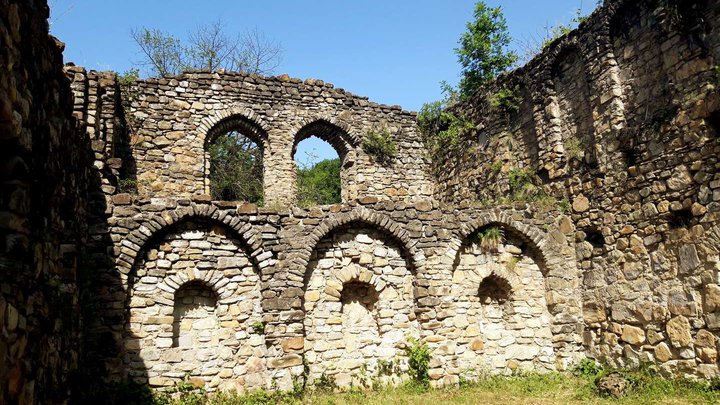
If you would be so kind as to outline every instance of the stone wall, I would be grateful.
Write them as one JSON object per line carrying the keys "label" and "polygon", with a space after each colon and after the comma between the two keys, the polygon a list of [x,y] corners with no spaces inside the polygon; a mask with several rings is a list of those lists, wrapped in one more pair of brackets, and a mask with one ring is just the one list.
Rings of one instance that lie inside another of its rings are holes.
{"label": "stone wall", "polygon": [[[665,375],[680,374],[710,377],[718,375],[717,344],[720,329],[716,306],[720,264],[718,241],[720,206],[719,141],[720,92],[717,73],[720,28],[717,24],[720,5],[717,1],[668,2],[652,1],[608,1],[575,31],[551,43],[527,65],[502,78],[492,87],[453,109],[478,125],[443,167],[437,168],[439,197],[448,204],[490,206],[499,202],[520,204],[510,189],[509,178],[520,170],[532,174],[534,184],[554,199],[544,198],[530,205],[567,207],[572,220],[576,257],[582,277],[584,344],[588,356],[619,366],[633,366],[643,362],[656,362]],[[522,101],[518,112],[493,109],[488,102],[499,88],[519,86]]]}
{"label": "stone wall", "polygon": [[81,323],[77,280],[84,264],[84,246],[87,241],[88,200],[93,186],[90,146],[72,117],[72,95],[63,71],[62,50],[64,45],[48,35],[48,7],[44,1],[26,0],[1,0],[0,5],[0,143],[0,357],[0,404],[63,403],[69,395],[70,374],[77,366],[80,350]]}
{"label": "stone wall", "polygon": [[[379,372],[384,361],[397,362],[399,369],[407,369],[404,348],[410,336],[424,339],[433,351],[431,379],[439,384],[456,383],[461,373],[469,369],[509,372],[517,368],[565,369],[582,357],[580,328],[580,280],[574,266],[573,231],[568,217],[557,214],[541,222],[533,212],[509,208],[490,210],[441,208],[426,199],[411,205],[386,200],[299,209],[257,208],[244,203],[211,202],[169,198],[144,199],[136,195],[123,205],[115,205],[112,232],[119,238],[117,269],[122,277],[105,289],[119,292],[99,297],[108,300],[98,305],[114,317],[116,308],[126,308],[115,346],[120,349],[106,361],[115,378],[126,376],[155,387],[170,386],[186,373],[209,389],[269,387],[273,381],[285,388],[306,377],[310,383],[324,375],[342,385],[357,384]],[[216,299],[214,304],[202,304],[206,322],[196,327],[194,321],[177,319],[178,291],[190,283]],[[481,282],[499,276],[512,287],[502,302],[507,309],[488,310],[478,297]],[[508,240],[496,254],[485,254],[472,247],[471,236],[492,225],[505,230]],[[188,331],[194,340],[207,328],[215,328],[215,340],[191,348],[173,347],[178,332]],[[512,331],[508,339],[502,331]]]}
{"label": "stone wall", "polygon": [[[145,196],[178,196],[210,195],[209,173],[210,164],[207,146],[217,137],[229,131],[238,131],[253,140],[263,149],[265,205],[293,203],[296,199],[296,179],[294,153],[299,142],[313,135],[328,142],[336,151],[342,162],[341,177],[343,202],[368,197],[391,199],[411,199],[431,196],[433,190],[432,183],[427,176],[414,116],[396,106],[382,106],[318,80],[310,79],[303,81],[285,76],[271,77],[225,73],[196,72],[172,78],[142,80],[133,84],[128,93],[132,100],[128,113],[133,130],[131,139],[138,191]],[[386,164],[379,164],[362,149],[362,139],[369,130],[391,132],[397,144],[397,158]]]}

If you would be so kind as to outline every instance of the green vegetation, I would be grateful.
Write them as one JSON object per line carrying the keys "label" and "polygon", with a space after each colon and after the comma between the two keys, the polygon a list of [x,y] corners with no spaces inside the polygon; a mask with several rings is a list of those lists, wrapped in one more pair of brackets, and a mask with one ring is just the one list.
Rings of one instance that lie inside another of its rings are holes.
{"label": "green vegetation", "polygon": [[341,188],[340,175],[341,163],[339,158],[333,159],[323,160],[313,165],[305,164],[298,168],[297,173],[298,195],[298,204],[303,207],[341,203]]}
{"label": "green vegetation", "polygon": [[405,349],[405,353],[408,358],[408,372],[415,382],[419,384],[426,385],[429,380],[429,374],[428,376],[430,357],[430,351],[426,343],[413,338],[409,338]]}
{"label": "green vegetation", "polygon": [[179,384],[168,392],[151,394],[148,389],[132,384],[119,385],[105,392],[105,397],[97,397],[98,402],[87,402],[109,404],[198,405],[331,404],[335,405],[356,404],[382,405],[389,404],[422,404],[426,403],[449,404],[530,404],[544,405],[587,404],[600,405],[691,404],[714,404],[720,402],[720,384],[716,381],[705,382],[682,379],[664,379],[651,367],[642,367],[637,370],[620,370],[621,375],[628,381],[628,389],[625,395],[617,399],[602,396],[597,388],[598,379],[618,370],[602,367],[591,360],[584,360],[570,373],[520,373],[509,376],[492,376],[481,373],[476,377],[464,377],[458,387],[434,388],[412,381],[399,387],[377,386],[372,390],[362,390],[355,387],[338,393],[335,385],[328,378],[328,385],[321,389],[317,388],[311,391],[303,391],[299,385],[291,392],[270,392],[262,390],[244,394],[222,392],[210,394],[186,381]]}
{"label": "green vegetation", "polygon": [[375,159],[381,163],[386,164],[390,162],[395,156],[397,152],[396,142],[388,130],[384,128],[379,130],[374,128],[367,132],[362,141],[363,150],[367,153],[375,157]]}
{"label": "green vegetation", "polygon": [[[457,90],[445,82],[440,82],[445,96],[444,100],[424,104],[418,116],[418,124],[424,133],[425,143],[431,159],[436,162],[442,158],[442,151],[456,147],[459,143],[460,137],[467,131],[474,128],[474,124],[463,117],[458,117],[446,110],[459,100],[466,98],[474,93],[481,87],[488,84],[500,74],[509,70],[517,60],[517,56],[508,49],[511,41],[505,18],[500,7],[492,8],[482,1],[475,3],[473,20],[466,25],[467,30],[461,37],[455,52],[462,67],[462,76]],[[501,90],[495,98],[498,106],[512,110],[518,99],[513,93],[515,89],[506,88]]]}
{"label": "green vegetation", "polygon": [[504,232],[500,227],[495,226],[491,226],[479,231],[471,238],[473,242],[477,243],[483,251],[488,252],[497,252],[499,245],[503,243],[505,239]]}
{"label": "green vegetation", "polygon": [[213,199],[229,201],[245,201],[259,205],[263,205],[263,153],[262,148],[249,138],[238,132],[232,131],[216,138],[208,147],[211,162],[209,179],[210,183],[210,189]]}
{"label": "green vegetation", "polygon": [[584,152],[581,146],[580,140],[575,136],[570,135],[564,139],[564,147],[565,153],[568,159],[576,159],[581,160],[584,156]]}
{"label": "green vegetation", "polygon": [[133,179],[119,179],[118,182],[117,187],[117,191],[120,193],[136,193],[138,184],[137,180]]}
{"label": "green vegetation", "polygon": [[437,162],[441,157],[444,151],[457,147],[460,142],[461,136],[470,130],[474,129],[475,125],[463,117],[458,117],[447,111],[448,104],[444,101],[423,104],[422,110],[418,113],[418,124],[422,132],[426,148],[432,160]]}
{"label": "green vegetation", "polygon": [[265,330],[265,323],[261,321],[257,320],[253,322],[252,322],[251,326],[255,334],[263,334]]}
{"label": "green vegetation", "polygon": [[498,75],[510,69],[517,60],[517,55],[508,49],[511,42],[506,20],[500,7],[490,8],[484,1],[480,1],[475,4],[474,19],[466,25],[467,30],[459,40],[459,47],[454,50],[462,67],[462,78],[459,85],[459,91],[462,97],[471,95],[479,88],[495,79]]}
{"label": "green vegetation", "polygon": [[179,74],[186,70],[195,69],[217,70],[222,69],[241,72],[264,74],[269,74],[279,65],[282,51],[280,45],[257,30],[250,30],[241,35],[227,32],[225,23],[220,20],[211,23],[200,25],[195,29],[187,33],[185,41],[169,33],[156,29],[145,27],[131,30],[131,35],[141,52],[141,60],[136,62],[148,69],[151,74],[165,77]]}
{"label": "green vegetation", "polygon": [[533,195],[537,191],[537,187],[532,182],[534,174],[532,171],[518,168],[513,168],[508,171],[508,177],[510,192],[518,200],[524,200]]}
{"label": "green vegetation", "polygon": [[569,24],[561,24],[557,26],[546,26],[546,37],[542,44],[541,50],[557,39],[569,33],[583,22],[589,17],[582,15],[582,11],[580,7],[575,10],[575,15]]}
{"label": "green vegetation", "polygon": [[516,267],[520,260],[520,258],[516,256],[512,256],[508,261],[506,264],[506,268],[510,271],[514,271]]}
{"label": "green vegetation", "polygon": [[494,108],[502,111],[509,115],[518,111],[519,110],[521,101],[519,84],[511,87],[504,85],[501,89],[490,98],[490,105]]}
{"label": "green vegetation", "polygon": [[715,88],[715,90],[720,90],[720,65],[715,65],[712,69],[712,80],[711,82]]}

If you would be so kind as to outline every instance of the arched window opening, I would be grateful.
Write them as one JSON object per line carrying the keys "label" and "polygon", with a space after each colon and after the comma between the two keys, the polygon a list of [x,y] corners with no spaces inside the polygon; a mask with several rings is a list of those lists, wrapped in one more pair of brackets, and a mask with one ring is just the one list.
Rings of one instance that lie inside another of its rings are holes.
{"label": "arched window opening", "polygon": [[260,205],[263,201],[263,157],[262,148],[248,137],[235,130],[218,137],[209,147],[208,151],[210,158],[210,187],[212,198],[217,200],[234,201],[246,201]]}
{"label": "arched window opening", "polygon": [[264,143],[268,137],[259,126],[243,117],[232,117],[219,123],[207,134],[205,152],[206,193],[211,195],[213,199],[227,201],[245,201],[259,205],[263,205],[264,197],[263,175],[264,171],[263,163]]}
{"label": "arched window opening", "polygon": [[341,181],[342,161],[336,149],[329,143],[313,135],[299,142],[294,152],[294,159],[296,164],[297,200],[299,206],[306,207],[339,203],[342,201],[341,194]]}
{"label": "arched window opening", "polygon": [[215,292],[202,282],[192,281],[187,283],[175,292],[173,314],[173,347],[186,348],[210,347],[214,345],[213,339],[217,339],[216,332],[218,321],[215,311],[217,300]]}

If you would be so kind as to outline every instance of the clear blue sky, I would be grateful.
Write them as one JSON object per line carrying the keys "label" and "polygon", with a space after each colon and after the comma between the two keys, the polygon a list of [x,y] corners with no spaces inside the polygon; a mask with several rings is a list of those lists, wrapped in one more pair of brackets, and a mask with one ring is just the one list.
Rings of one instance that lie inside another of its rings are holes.
{"label": "clear blue sky", "polygon": [[[141,58],[130,36],[130,28],[158,28],[181,37],[199,25],[222,19],[231,33],[256,28],[281,43],[283,50],[283,60],[276,73],[288,73],[291,77],[320,79],[379,103],[397,105],[409,110],[418,110],[423,103],[441,98],[439,81],[457,82],[460,70],[453,49],[471,17],[475,0],[367,0],[363,1],[317,0],[298,1],[284,0],[245,1],[241,0],[173,0],[169,1],[153,0],[50,0],[53,15],[51,33],[66,43],[65,60],[90,69],[124,72]],[[502,6],[517,48],[522,48],[521,43],[544,33],[544,26],[570,22],[579,6],[585,14],[596,7],[596,0],[487,0],[490,6]],[[322,158],[335,155],[330,147],[317,139],[301,143],[296,156],[303,161],[305,152],[313,150]]]}

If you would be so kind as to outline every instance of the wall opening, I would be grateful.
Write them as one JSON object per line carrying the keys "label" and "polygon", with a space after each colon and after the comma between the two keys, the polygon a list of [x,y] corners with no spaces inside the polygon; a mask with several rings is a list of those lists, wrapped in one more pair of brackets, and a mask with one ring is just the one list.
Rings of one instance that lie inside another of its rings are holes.
{"label": "wall opening", "polygon": [[340,203],[342,201],[341,194],[341,160],[338,153],[331,144],[313,135],[301,141],[296,145],[293,157],[295,161],[296,169],[297,199],[298,205],[305,207]]}
{"label": "wall opening", "polygon": [[296,163],[295,179],[296,199],[297,203],[302,206],[312,206],[339,203],[346,200],[347,184],[353,180],[353,174],[348,171],[354,164],[355,157],[354,150],[357,142],[343,128],[323,119],[319,119],[308,124],[301,128],[296,135],[292,151],[292,157]]}
{"label": "wall opening", "polygon": [[668,225],[670,229],[674,229],[689,228],[692,226],[694,217],[691,210],[692,209],[684,208],[679,210],[670,212],[668,219]]}
{"label": "wall opening", "polygon": [[184,349],[216,346],[216,330],[218,322],[216,314],[217,297],[214,291],[205,284],[197,281],[192,281],[185,284],[175,292],[173,315],[173,346]]}
{"label": "wall opening", "polygon": [[208,134],[205,145],[205,193],[211,195],[213,199],[227,201],[245,201],[256,204],[262,205],[264,200],[264,141],[268,138],[260,127],[243,117],[232,117],[217,124]]}

